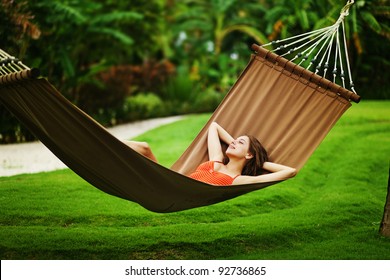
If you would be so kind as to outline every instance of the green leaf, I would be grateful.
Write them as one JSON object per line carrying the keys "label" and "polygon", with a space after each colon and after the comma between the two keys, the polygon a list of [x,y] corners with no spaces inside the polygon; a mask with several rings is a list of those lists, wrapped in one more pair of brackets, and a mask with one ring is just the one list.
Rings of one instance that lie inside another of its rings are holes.
{"label": "green leaf", "polygon": [[381,26],[376,19],[370,12],[363,11],[362,10],[361,15],[363,19],[368,25],[369,27],[377,33],[380,33],[382,29]]}
{"label": "green leaf", "polygon": [[107,35],[126,45],[131,45],[135,42],[134,41],[131,37],[124,33],[118,30],[106,27],[93,27],[88,29],[90,32],[95,33]]}
{"label": "green leaf", "polygon": [[143,15],[136,12],[118,12],[116,11],[111,13],[100,15],[91,20],[91,25],[93,25],[98,24],[96,25],[104,24],[102,25],[107,24],[115,22],[132,22],[136,20],[141,20],[145,17]]}
{"label": "green leaf", "polygon": [[70,19],[74,22],[79,24],[82,23],[86,22],[86,17],[81,13],[79,9],[63,3],[57,2],[51,2],[51,10],[52,8],[54,14],[61,14],[65,16],[66,18]]}
{"label": "green leaf", "polygon": [[61,49],[60,52],[60,62],[63,69],[65,73],[68,77],[74,77],[75,75],[75,68],[73,63],[67,52],[65,50]]}
{"label": "green leaf", "polygon": [[242,33],[246,34],[252,38],[258,43],[260,44],[264,44],[268,42],[267,36],[255,28],[250,26],[244,25],[234,25],[224,29],[224,36],[234,31],[238,31]]}

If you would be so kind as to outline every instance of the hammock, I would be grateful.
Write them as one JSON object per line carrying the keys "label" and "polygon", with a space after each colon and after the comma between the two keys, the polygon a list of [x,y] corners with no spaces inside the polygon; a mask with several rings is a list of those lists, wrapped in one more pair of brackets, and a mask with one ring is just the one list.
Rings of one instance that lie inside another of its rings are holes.
{"label": "hammock", "polygon": [[15,70],[11,73],[0,72],[0,102],[10,111],[48,147],[52,152],[77,174],[96,187],[109,194],[135,202],[149,210],[162,213],[179,211],[214,204],[278,183],[276,182],[229,186],[212,186],[186,177],[201,163],[207,160],[207,131],[210,123],[216,121],[234,136],[246,133],[256,136],[266,147],[271,161],[294,167],[299,170],[340,117],[351,105],[350,100],[359,102],[360,96],[260,46],[253,45],[254,53],[244,71],[205,126],[184,153],[170,170],[142,156],[113,136],[103,127],[61,95],[46,79],[39,78],[36,70],[25,67],[20,61],[14,60],[3,64]]}

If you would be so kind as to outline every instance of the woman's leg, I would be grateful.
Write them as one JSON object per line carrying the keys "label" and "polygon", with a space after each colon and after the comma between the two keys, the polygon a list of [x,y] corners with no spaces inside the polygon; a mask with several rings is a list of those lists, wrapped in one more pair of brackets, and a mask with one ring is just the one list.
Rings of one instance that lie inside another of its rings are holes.
{"label": "woman's leg", "polygon": [[156,162],[158,161],[152,152],[152,151],[148,143],[146,142],[128,141],[123,141],[124,143],[137,152],[146,157]]}

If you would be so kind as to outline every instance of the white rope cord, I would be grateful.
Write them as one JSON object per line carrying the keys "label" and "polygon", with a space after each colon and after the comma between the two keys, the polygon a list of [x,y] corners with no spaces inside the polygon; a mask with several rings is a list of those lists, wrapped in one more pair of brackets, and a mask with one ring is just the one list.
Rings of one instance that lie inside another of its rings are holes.
{"label": "white rope cord", "polygon": [[[307,49],[309,51],[298,65],[300,65],[307,60],[307,59],[316,49],[320,43],[324,40],[325,40],[321,48],[318,52],[316,56],[312,59],[307,68],[308,69],[317,61],[318,55],[322,50],[325,44],[330,37],[330,33],[331,35],[333,31],[329,30],[323,34],[322,35],[320,39]],[[304,50],[303,54],[305,52]]]}
{"label": "white rope cord", "polygon": [[[330,28],[325,28],[318,32],[311,32],[310,31],[311,35],[306,36],[296,41],[294,41],[288,44],[282,45],[275,49],[274,52],[278,52],[276,51],[287,49],[289,46],[297,44],[297,43],[306,40],[310,40],[305,43],[297,47],[292,48],[290,49],[285,53],[280,56],[285,56],[294,52],[304,47],[304,46],[316,41],[319,37],[323,36],[324,31],[328,30]],[[291,39],[295,37],[295,38],[299,36],[300,35],[289,38],[282,40],[283,41],[291,40]],[[298,57],[300,57],[305,51],[303,52],[298,54]],[[275,44],[279,41],[277,41],[273,43]],[[311,36],[315,36],[314,38]]]}
{"label": "white rope cord", "polygon": [[[338,59],[340,66],[340,77],[342,81],[343,86],[345,89],[345,74],[344,70],[342,57],[341,46],[339,39],[339,36],[337,36],[338,43],[337,46],[338,46],[337,51],[339,59]],[[339,32],[338,30],[337,32]]]}
{"label": "white rope cord", "polygon": [[325,27],[325,28],[320,29],[308,32],[303,34],[295,35],[295,36],[283,39],[270,42],[266,44],[263,44],[262,47],[268,46],[272,44],[276,44],[289,40],[293,40],[293,39],[301,37],[306,35],[306,38],[310,38],[313,33],[320,33],[324,30],[329,29],[329,27]]}
{"label": "white rope cord", "polygon": [[353,92],[356,94],[354,87],[354,84],[352,78],[351,70],[350,68],[349,57],[347,45],[346,39],[345,30],[344,22],[342,22],[343,37],[344,41],[344,47],[346,62],[348,73],[350,81],[350,86]]}
{"label": "white rope cord", "polygon": [[[307,42],[303,44],[298,47],[296,47],[297,50],[302,48],[309,44],[314,42],[318,40],[320,36],[322,38],[324,34],[324,32],[319,33],[316,37],[315,37],[311,39]],[[306,52],[308,48],[310,50],[313,46],[317,46],[316,45],[312,45],[306,49],[300,53],[296,55],[293,59],[294,60],[299,57]]]}
{"label": "white rope cord", "polygon": [[336,83],[337,73],[337,69],[338,71],[337,67],[338,53],[338,49],[339,41],[338,30],[337,33],[336,38],[335,51],[335,55],[334,68],[332,72],[333,76],[333,82]]}
{"label": "white rope cord", "polygon": [[[323,32],[321,32],[315,37],[311,39],[305,43],[288,51],[288,52],[280,56],[284,56],[290,54],[295,51],[300,49],[307,45],[316,41],[322,34],[323,37]],[[313,45],[309,47],[302,52],[298,53],[292,60],[292,61],[299,57],[301,57],[308,49],[310,50],[313,46]],[[297,43],[298,41],[294,42],[289,44],[290,45],[284,45],[287,46]],[[302,40],[306,39],[306,37],[302,39]]]}
{"label": "white rope cord", "polygon": [[10,55],[1,49],[0,50],[0,73],[1,75],[5,75],[21,71],[22,70],[31,69],[25,65],[20,61],[16,58]]}
{"label": "white rope cord", "polygon": [[[276,48],[270,51],[276,52],[286,50],[281,56],[295,55],[289,60],[292,61],[302,58],[301,61],[297,62],[297,65],[307,65],[305,69],[309,69],[314,66],[316,75],[323,69],[323,77],[325,78],[328,72],[328,68],[332,66],[330,64],[332,52],[335,58],[332,72],[333,76],[333,82],[337,83],[337,75],[340,69],[339,77],[344,88],[346,88],[345,83],[345,79],[344,62],[346,67],[346,68],[351,90],[356,94],[353,83],[349,61],[346,36],[344,23],[345,17],[349,15],[349,7],[354,4],[354,0],[348,0],[345,6],[341,9],[339,18],[337,20],[333,25],[323,28],[287,38],[270,42],[261,46],[264,47],[272,45]],[[311,61],[307,64],[305,63],[310,57],[312,57]],[[342,35],[344,39],[340,39]]]}
{"label": "white rope cord", "polygon": [[[322,44],[321,48],[319,50],[315,56],[313,60],[312,59],[307,69],[308,69],[317,62],[318,56],[321,52],[327,43],[331,36],[328,35],[330,34],[325,34],[321,40],[319,41],[318,42],[317,46],[324,40],[325,40]],[[317,64],[315,73],[317,74],[317,73],[320,69],[321,68],[322,60]]]}
{"label": "white rope cord", "polygon": [[325,77],[328,69],[329,67],[330,56],[332,52],[332,47],[334,44],[335,34],[332,35],[332,39],[331,41],[329,50],[328,55],[328,57],[325,65],[326,67],[324,71],[324,73],[323,77]]}
{"label": "white rope cord", "polygon": [[[329,48],[330,49],[333,36],[333,34],[327,38],[322,47],[319,51],[318,53],[320,54],[322,50],[325,46],[326,43],[326,49],[323,54],[321,59],[316,68],[315,74],[316,73],[317,75],[320,70],[325,59],[325,58],[329,52]],[[326,69],[327,68],[325,64],[324,65],[324,73]],[[330,43],[327,43],[329,39]]]}

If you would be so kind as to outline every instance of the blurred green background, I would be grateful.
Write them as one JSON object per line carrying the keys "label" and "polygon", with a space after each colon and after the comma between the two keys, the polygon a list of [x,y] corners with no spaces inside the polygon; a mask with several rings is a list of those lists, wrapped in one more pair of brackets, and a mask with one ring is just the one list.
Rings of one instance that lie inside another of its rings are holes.
{"label": "blurred green background", "polygon": [[[247,63],[251,54],[250,47],[253,43],[262,44],[331,25],[336,21],[346,1],[324,0],[189,0],[179,1],[171,0],[131,1],[95,0],[82,1],[72,0],[48,0],[14,1],[0,0],[0,48],[22,60],[28,66],[38,68],[62,94],[105,126],[141,119],[179,114],[210,112],[216,108]],[[390,9],[389,1],[373,0],[369,1],[355,1],[346,22],[346,33],[355,88],[364,99],[390,99],[389,57],[390,35],[389,23]],[[0,143],[20,142],[33,139],[32,135],[27,131],[0,104]]]}

